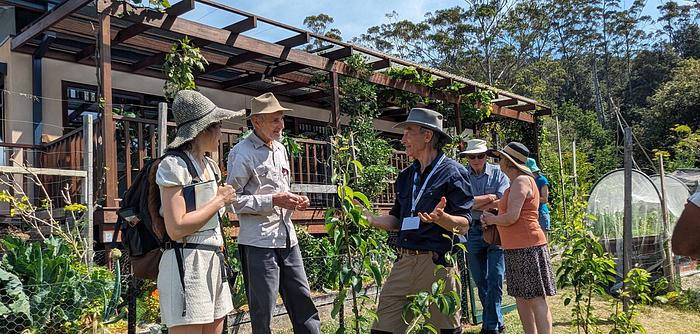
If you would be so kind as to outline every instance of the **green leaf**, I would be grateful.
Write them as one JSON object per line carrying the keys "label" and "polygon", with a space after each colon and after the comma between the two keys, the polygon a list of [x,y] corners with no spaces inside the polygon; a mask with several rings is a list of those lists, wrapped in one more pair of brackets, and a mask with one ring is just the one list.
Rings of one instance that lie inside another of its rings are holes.
{"label": "green leaf", "polygon": [[360,192],[354,192],[353,194],[353,198],[360,200],[365,207],[369,209],[370,208],[372,207],[370,202],[366,195]]}
{"label": "green leaf", "polygon": [[361,172],[362,172],[364,168],[362,164],[357,160],[351,160],[351,163],[355,165],[360,173]]}

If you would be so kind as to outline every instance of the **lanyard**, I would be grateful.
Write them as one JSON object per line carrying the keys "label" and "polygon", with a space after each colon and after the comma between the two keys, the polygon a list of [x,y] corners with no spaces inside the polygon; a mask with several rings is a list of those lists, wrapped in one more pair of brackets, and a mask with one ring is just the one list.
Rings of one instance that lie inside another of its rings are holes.
{"label": "lanyard", "polygon": [[424,181],[422,186],[418,194],[416,196],[416,184],[418,181],[418,171],[415,171],[414,174],[413,186],[412,197],[411,216],[414,216],[416,207],[421,198],[426,187],[430,179],[438,168],[445,158],[445,154],[443,154],[432,169]]}

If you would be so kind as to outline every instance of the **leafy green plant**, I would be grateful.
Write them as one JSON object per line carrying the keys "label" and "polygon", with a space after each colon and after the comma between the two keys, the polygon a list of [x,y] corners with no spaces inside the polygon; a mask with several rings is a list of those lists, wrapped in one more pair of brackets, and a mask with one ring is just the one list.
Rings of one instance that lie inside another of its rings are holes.
{"label": "leafy green plant", "polygon": [[[324,216],[327,232],[338,255],[332,258],[334,261],[330,269],[334,281],[338,281],[338,294],[335,298],[331,314],[334,318],[342,313],[345,300],[348,295],[352,295],[352,311],[354,315],[354,328],[356,333],[360,333],[360,329],[376,319],[376,313],[370,308],[373,304],[368,296],[360,294],[366,280],[381,288],[385,271],[383,268],[386,261],[386,254],[390,254],[380,232],[370,228],[369,223],[362,213],[362,207],[371,208],[371,204],[365,194],[349,186],[353,171],[356,167],[360,172],[364,166],[357,160],[335,158],[332,163],[334,172],[333,182],[338,185],[337,192],[339,203],[338,207],[327,209]],[[339,157],[339,152],[350,151],[349,140],[341,135],[335,135],[332,139],[333,155]],[[345,325],[342,320],[337,333],[342,333],[346,331]]]}
{"label": "leafy green plant", "polygon": [[[650,282],[651,275],[645,270],[640,268],[633,268],[628,273],[623,282],[623,287],[619,294],[620,299],[614,299],[612,302],[614,311],[609,318],[614,325],[609,334],[623,334],[646,333],[645,329],[637,319],[639,305],[647,305],[652,302],[651,295],[651,289],[652,285]],[[626,311],[621,310],[622,299],[627,299],[628,307]]]}
{"label": "leafy green plant", "polygon": [[333,267],[333,258],[337,256],[335,249],[327,237],[315,237],[311,235],[298,225],[294,225],[297,236],[301,253],[304,260],[304,266],[311,289],[322,290],[331,290],[336,288],[338,283],[337,280],[332,279],[333,273],[328,269]]}
{"label": "leafy green plant", "polygon": [[[423,97],[417,94],[395,89],[385,88],[381,90],[381,95],[382,99],[387,100],[397,105],[403,109],[408,110],[420,104],[428,105],[431,101],[429,97]],[[422,73],[418,71],[415,67],[410,66],[408,67],[392,67],[383,73],[392,78],[405,80],[420,86],[432,88],[434,81],[432,75],[426,72]]]}
{"label": "leafy green plant", "polygon": [[[51,332],[82,333],[89,329],[93,332],[110,322],[120,320],[112,316],[120,293],[114,289],[115,277],[104,268],[94,268],[89,271],[81,262],[65,240],[51,236],[43,243],[36,242],[30,243],[12,236],[7,236],[1,240],[5,253],[0,264],[0,276],[12,284],[13,289],[0,296],[3,305],[9,305],[13,307],[0,308],[0,317],[17,319],[18,330],[33,333]],[[28,301],[29,313],[27,308],[25,300]]]}
{"label": "leafy green plant", "polygon": [[[342,112],[352,117],[361,116],[372,118],[378,117],[378,104],[377,89],[375,85],[364,80],[353,77],[341,77],[339,86],[340,94],[340,105]],[[345,62],[358,75],[363,78],[371,75],[371,68],[366,64],[366,60],[363,56],[356,54],[346,59]]]}
{"label": "leafy green plant", "polygon": [[199,48],[192,46],[190,39],[186,37],[173,44],[165,58],[165,62],[163,68],[166,78],[163,90],[167,100],[172,100],[178,91],[186,89],[193,90],[197,90],[197,86],[195,82],[193,71],[196,67],[199,71],[204,71],[205,65],[208,65],[208,62],[201,52]]}
{"label": "leafy green plant", "polygon": [[565,298],[564,306],[572,305],[572,325],[587,334],[596,332],[598,318],[594,315],[592,301],[595,296],[605,295],[607,288],[615,282],[617,273],[615,269],[615,262],[604,250],[598,239],[594,236],[585,222],[586,215],[584,211],[586,204],[582,202],[576,202],[570,216],[570,220],[559,227],[558,239],[554,240],[557,245],[563,248],[560,266],[557,270],[557,282],[560,287],[572,287],[573,293]]}

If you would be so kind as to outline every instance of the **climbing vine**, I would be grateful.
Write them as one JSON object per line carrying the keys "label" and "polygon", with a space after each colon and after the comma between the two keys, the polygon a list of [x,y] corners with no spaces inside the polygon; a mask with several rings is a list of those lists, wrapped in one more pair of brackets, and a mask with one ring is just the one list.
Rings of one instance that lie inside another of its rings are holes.
{"label": "climbing vine", "polygon": [[163,70],[165,74],[166,78],[164,86],[164,93],[167,100],[172,100],[178,91],[184,89],[197,90],[193,71],[196,67],[199,71],[204,71],[204,66],[208,65],[208,61],[203,56],[199,48],[193,46],[189,38],[185,37],[172,45],[170,52],[166,55]]}

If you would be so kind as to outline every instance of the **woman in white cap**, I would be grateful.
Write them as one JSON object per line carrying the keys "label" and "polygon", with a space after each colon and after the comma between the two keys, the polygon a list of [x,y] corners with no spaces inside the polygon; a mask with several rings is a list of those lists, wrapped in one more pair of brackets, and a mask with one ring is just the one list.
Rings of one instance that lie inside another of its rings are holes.
{"label": "woman in white cap", "polygon": [[[168,328],[169,334],[188,333],[222,333],[224,318],[233,308],[230,290],[225,276],[224,257],[221,251],[224,241],[218,218],[236,198],[235,191],[230,185],[217,186],[221,173],[216,162],[205,156],[205,152],[217,151],[221,134],[221,121],[243,115],[245,111],[236,112],[219,108],[199,92],[188,90],[177,92],[172,108],[177,127],[176,137],[168,146],[168,150],[180,150],[185,154],[167,155],[159,164],[155,181],[159,185],[161,196],[161,213],[164,218],[167,234],[171,241],[167,243],[160,262],[157,282],[162,321]],[[186,186],[199,182],[210,188],[211,199],[203,203],[199,202],[194,209],[186,202],[183,190]]]}
{"label": "woman in white cap", "polygon": [[556,294],[555,284],[546,237],[540,226],[538,219],[538,211],[540,199],[539,192],[532,174],[526,163],[530,151],[522,144],[517,142],[511,142],[502,149],[489,151],[492,156],[498,158],[501,169],[511,181],[511,185],[499,202],[499,211],[497,216],[485,211],[481,217],[482,224],[487,226],[494,225],[498,228],[505,259],[507,290],[508,294],[515,297],[518,311],[525,334],[552,334],[552,318],[545,298]]}

